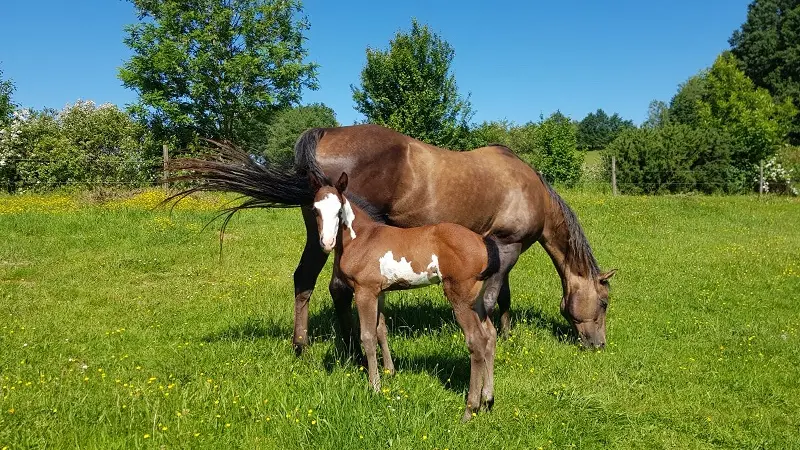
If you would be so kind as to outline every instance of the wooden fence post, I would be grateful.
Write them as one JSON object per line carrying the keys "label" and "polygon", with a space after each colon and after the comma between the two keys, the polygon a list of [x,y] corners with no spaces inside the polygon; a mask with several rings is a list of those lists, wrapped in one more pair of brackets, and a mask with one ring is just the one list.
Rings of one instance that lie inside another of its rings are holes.
{"label": "wooden fence post", "polygon": [[169,186],[167,181],[168,175],[168,166],[169,160],[168,147],[167,143],[162,145],[163,159],[163,189],[168,192]]}
{"label": "wooden fence post", "polygon": [[611,170],[612,168],[612,192],[615,197],[617,194],[617,190],[616,169],[616,158],[613,154],[612,157],[612,162],[611,160],[612,165]]}
{"label": "wooden fence post", "polygon": [[762,160],[760,161],[759,174],[759,196],[760,198],[763,194],[764,190],[764,177],[763,173],[764,167],[764,161]]}

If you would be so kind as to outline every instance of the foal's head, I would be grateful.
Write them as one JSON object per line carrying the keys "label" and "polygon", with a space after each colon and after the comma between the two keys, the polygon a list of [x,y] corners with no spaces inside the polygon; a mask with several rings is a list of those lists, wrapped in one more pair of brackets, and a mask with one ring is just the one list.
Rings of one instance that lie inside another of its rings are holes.
{"label": "foal's head", "polygon": [[324,252],[329,253],[334,249],[340,225],[342,219],[343,205],[347,202],[343,195],[348,183],[348,177],[346,173],[342,173],[340,177],[336,183],[332,185],[328,179],[322,180],[312,174],[310,177],[311,185],[315,192],[313,207],[313,211],[316,218],[318,233],[320,237],[320,244]]}

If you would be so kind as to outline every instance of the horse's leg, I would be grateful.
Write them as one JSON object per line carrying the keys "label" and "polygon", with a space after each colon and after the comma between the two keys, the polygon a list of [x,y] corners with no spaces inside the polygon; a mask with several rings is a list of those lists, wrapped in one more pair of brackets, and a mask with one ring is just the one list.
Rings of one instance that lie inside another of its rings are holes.
{"label": "horse's leg", "polygon": [[494,402],[494,361],[495,357],[497,332],[493,323],[491,313],[488,313],[484,319],[482,325],[488,336],[488,340],[486,350],[486,376],[482,390],[481,401],[481,406],[488,410],[492,409]]}
{"label": "horse's leg", "polygon": [[380,293],[358,287],[355,291],[355,300],[360,322],[360,336],[367,362],[368,375],[369,381],[376,393],[380,391],[380,378],[377,363],[377,333],[378,311],[378,303],[377,298]]}
{"label": "horse's leg", "polygon": [[306,243],[299,263],[294,273],[295,300],[293,344],[297,355],[301,354],[304,347],[308,345],[308,305],[318,276],[325,264],[328,255],[322,251],[319,241],[319,237],[315,218],[312,210],[308,208],[301,208],[307,234]]}
{"label": "horse's leg", "polygon": [[466,344],[470,353],[470,379],[465,410],[462,421],[469,421],[475,412],[479,410],[481,403],[481,393],[487,373],[486,352],[489,339],[488,334],[482,324],[487,316],[479,298],[476,302],[480,289],[480,283],[476,283],[477,289],[471,289],[456,285],[454,286],[447,283],[445,287],[445,294],[452,304],[456,319],[465,334]]}
{"label": "horse's leg", "polygon": [[511,298],[509,282],[509,273],[516,263],[522,250],[522,245],[519,243],[506,244],[498,243],[500,262],[500,267],[497,273],[491,276],[485,281],[486,285],[484,297],[487,310],[494,310],[495,305],[500,318],[501,332],[504,338],[508,337],[510,330],[510,306]]}
{"label": "horse's leg", "polygon": [[388,374],[392,375],[395,373],[395,369],[388,344],[388,332],[383,312],[384,308],[385,295],[381,293],[378,298],[378,311],[379,315],[377,329],[377,338],[381,348],[384,369]]}
{"label": "horse's leg", "polygon": [[329,285],[329,289],[334,305],[341,333],[341,338],[347,350],[353,358],[361,362],[363,356],[361,353],[360,345],[354,336],[352,324],[352,309],[353,291],[342,279],[337,276],[337,268],[334,266],[334,272]]}

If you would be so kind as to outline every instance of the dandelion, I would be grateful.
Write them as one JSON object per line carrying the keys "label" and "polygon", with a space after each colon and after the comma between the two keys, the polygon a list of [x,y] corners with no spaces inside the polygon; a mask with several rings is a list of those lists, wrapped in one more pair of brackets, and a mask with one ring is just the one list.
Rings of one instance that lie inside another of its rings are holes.
{"label": "dandelion", "polygon": [[150,438],[152,436],[149,434],[144,434],[143,438],[146,439]]}

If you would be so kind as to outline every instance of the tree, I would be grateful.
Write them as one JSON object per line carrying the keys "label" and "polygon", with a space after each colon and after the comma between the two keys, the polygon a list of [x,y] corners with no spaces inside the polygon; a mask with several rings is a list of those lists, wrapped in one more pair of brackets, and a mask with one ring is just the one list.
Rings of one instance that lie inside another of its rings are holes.
{"label": "tree", "polygon": [[369,122],[386,126],[433,145],[452,148],[464,148],[464,143],[469,137],[469,121],[472,115],[470,101],[459,96],[455,77],[449,69],[455,53],[451,45],[429,30],[428,25],[422,26],[414,19],[409,33],[398,32],[390,42],[389,48],[385,50],[366,48],[367,62],[361,73],[361,87],[351,86],[356,110],[363,114]]}
{"label": "tree", "polygon": [[158,140],[177,140],[181,146],[199,136],[247,143],[257,138],[247,131],[256,128],[255,124],[268,122],[273,114],[298,102],[303,88],[316,89],[316,64],[303,62],[307,53],[303,46],[303,33],[308,27],[298,0],[131,0],[139,14],[139,23],[127,26],[125,42],[134,54],[118,72],[124,86],[139,92],[139,101],[130,108],[135,115],[150,124]]}
{"label": "tree", "polygon": [[643,128],[657,128],[666,125],[670,119],[668,106],[665,102],[658,100],[652,100],[648,107],[648,117],[642,125]]}
{"label": "tree", "polygon": [[254,147],[253,151],[260,153],[272,160],[283,161],[290,161],[294,156],[294,146],[297,139],[305,130],[315,127],[334,127],[339,125],[332,109],[323,104],[312,104],[287,109],[277,113],[271,123],[264,127],[264,144],[260,147]]}
{"label": "tree", "polygon": [[611,142],[624,130],[634,127],[633,122],[624,120],[616,113],[609,117],[602,109],[598,109],[595,113],[589,113],[582,121],[578,123],[577,136],[578,148],[582,150],[599,150],[604,148]]}
{"label": "tree", "polygon": [[698,103],[697,115],[702,126],[719,129],[731,135],[734,140],[735,148],[732,156],[734,165],[743,170],[751,169],[759,161],[775,154],[780,145],[786,142],[786,138],[792,118],[797,112],[789,99],[779,103],[775,102],[767,90],[755,87],[752,81],[738,68],[736,58],[731,53],[722,53],[704,76],[704,91]]}
{"label": "tree", "polygon": [[668,113],[670,120],[674,121],[678,123],[693,126],[699,126],[700,120],[698,113],[699,103],[706,91],[706,83],[707,71],[701,71],[700,73],[691,77],[685,82],[679,86],[679,90],[671,100]]}
{"label": "tree", "polygon": [[3,72],[0,68],[0,129],[6,126],[11,122],[13,113],[16,107],[12,100],[12,96],[14,92],[15,88],[12,80],[3,80]]}
{"label": "tree", "polygon": [[534,165],[548,181],[562,183],[568,186],[573,186],[579,181],[583,162],[583,154],[577,151],[576,144],[576,129],[568,118],[558,111],[542,122],[536,128],[536,145],[539,155]]}
{"label": "tree", "polygon": [[[749,5],[746,22],[739,29],[735,31],[729,41],[733,53],[740,62],[740,66],[748,77],[759,87],[765,88],[780,101],[790,98],[800,110],[800,0],[755,0]],[[790,137],[795,144],[800,143],[800,115],[795,115]]]}

